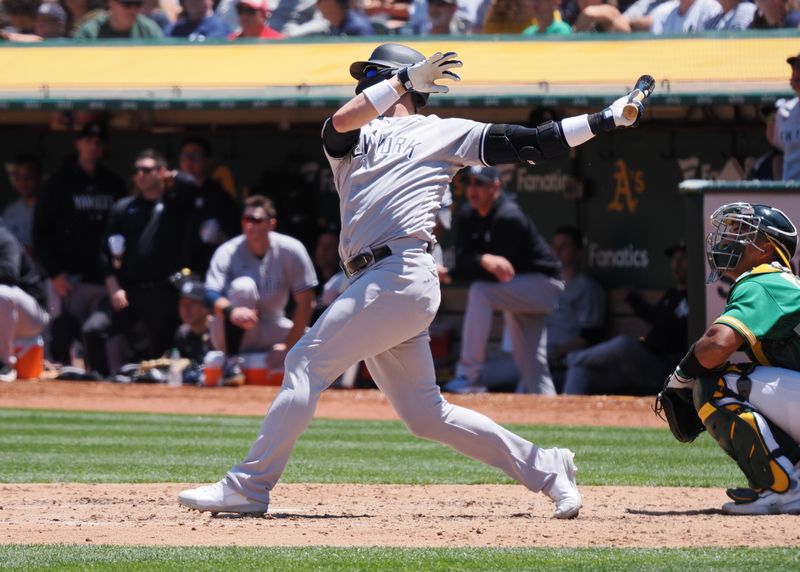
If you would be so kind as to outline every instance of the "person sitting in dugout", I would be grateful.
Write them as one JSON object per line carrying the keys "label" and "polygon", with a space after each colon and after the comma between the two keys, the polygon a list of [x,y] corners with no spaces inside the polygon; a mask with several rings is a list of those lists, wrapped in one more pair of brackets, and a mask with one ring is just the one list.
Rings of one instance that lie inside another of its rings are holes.
{"label": "person sitting in dugout", "polygon": [[[711,216],[712,231],[707,238],[707,257],[711,270],[709,284],[725,275],[734,280],[724,310],[698,341],[693,344],[656,399],[655,412],[665,416],[674,435],[680,442],[692,442],[704,429],[737,464],[748,479],[749,488],[729,488],[727,494],[733,500],[721,506],[724,513],[737,515],[800,514],[800,418],[797,414],[800,398],[800,280],[791,270],[790,262],[797,248],[797,230],[791,220],[779,209],[767,205],[738,202],[721,206]],[[752,363],[730,365],[729,360],[741,348]]]}

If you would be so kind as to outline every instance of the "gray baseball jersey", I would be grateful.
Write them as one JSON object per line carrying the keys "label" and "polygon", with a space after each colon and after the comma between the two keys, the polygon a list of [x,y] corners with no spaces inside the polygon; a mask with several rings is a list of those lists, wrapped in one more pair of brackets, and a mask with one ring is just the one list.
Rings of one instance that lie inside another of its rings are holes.
{"label": "gray baseball jersey", "polygon": [[206,277],[206,288],[225,295],[232,281],[240,276],[247,276],[253,279],[258,287],[260,297],[259,306],[259,314],[263,317],[279,318],[283,316],[290,294],[315,287],[318,283],[311,259],[302,243],[298,240],[286,235],[275,232],[269,232],[270,247],[263,258],[257,258],[248,249],[243,234],[222,244],[214,253]]}
{"label": "gray baseball jersey", "polygon": [[333,172],[335,184],[341,199],[340,208],[342,227],[340,238],[340,256],[345,260],[371,247],[387,243],[398,238],[413,237],[425,242],[432,242],[435,217],[453,177],[463,166],[484,164],[481,156],[483,136],[489,125],[463,119],[413,115],[406,117],[378,117],[362,128],[359,141],[352,153],[342,158],[328,156]]}
{"label": "gray baseball jersey", "polygon": [[775,145],[784,151],[783,170],[783,180],[800,180],[800,110],[799,99],[796,97],[788,101],[784,100],[776,104],[777,110],[775,128]]}

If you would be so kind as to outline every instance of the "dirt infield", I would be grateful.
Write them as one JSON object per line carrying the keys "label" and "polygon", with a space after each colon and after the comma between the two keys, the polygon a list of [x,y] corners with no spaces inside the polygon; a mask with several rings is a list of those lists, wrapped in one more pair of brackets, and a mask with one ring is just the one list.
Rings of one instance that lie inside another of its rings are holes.
{"label": "dirt infield", "polygon": [[[570,522],[551,519],[552,503],[515,485],[357,485],[279,484],[273,492],[269,514],[264,518],[221,516],[213,517],[177,507],[175,496],[186,484],[0,484],[0,543],[44,543],[145,545],[376,546],[488,546],[591,547],[800,546],[798,516],[728,517],[718,509],[726,499],[722,489],[627,487],[581,487],[586,502],[579,518]],[[276,389],[255,387],[209,389],[44,381],[0,384],[0,404],[5,407],[87,410],[262,415]],[[664,427],[650,412],[650,398],[579,398],[500,395],[453,397],[452,401],[481,411],[504,423],[581,424]],[[318,417],[376,419],[395,418],[385,400],[377,391],[326,391],[317,410]]]}

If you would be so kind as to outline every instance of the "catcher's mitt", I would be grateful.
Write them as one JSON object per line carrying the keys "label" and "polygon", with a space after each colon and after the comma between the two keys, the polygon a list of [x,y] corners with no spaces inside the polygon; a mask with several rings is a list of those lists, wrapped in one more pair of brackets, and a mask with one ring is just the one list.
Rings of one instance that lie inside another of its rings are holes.
{"label": "catcher's mitt", "polygon": [[672,433],[677,440],[684,443],[691,442],[705,429],[694,407],[691,389],[680,389],[665,387],[656,397],[653,409],[658,417],[666,420]]}

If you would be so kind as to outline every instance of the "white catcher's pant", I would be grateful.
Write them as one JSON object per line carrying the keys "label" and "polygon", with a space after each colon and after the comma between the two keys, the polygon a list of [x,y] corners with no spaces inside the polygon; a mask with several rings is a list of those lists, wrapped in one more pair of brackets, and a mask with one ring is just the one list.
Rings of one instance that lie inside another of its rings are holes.
{"label": "white catcher's pant", "polygon": [[[354,362],[365,360],[374,380],[411,432],[419,437],[442,442],[464,454],[498,468],[534,492],[540,491],[555,479],[560,463],[552,449],[541,449],[500,426],[484,415],[447,403],[436,384],[427,331],[440,303],[439,283],[432,257],[415,241],[415,247],[382,260],[354,279],[286,356],[284,382],[264,419],[258,436],[244,461],[231,469],[227,476],[228,485],[250,498],[268,503],[270,492],[282,474],[296,440],[310,423],[321,392]],[[409,240],[396,241],[407,246]]]}
{"label": "white catcher's pant", "polygon": [[[752,385],[748,401],[756,410],[789,434],[800,445],[800,372],[783,368],[758,366],[748,375]],[[737,392],[737,386],[738,374],[727,374],[723,376],[730,391]]]}

